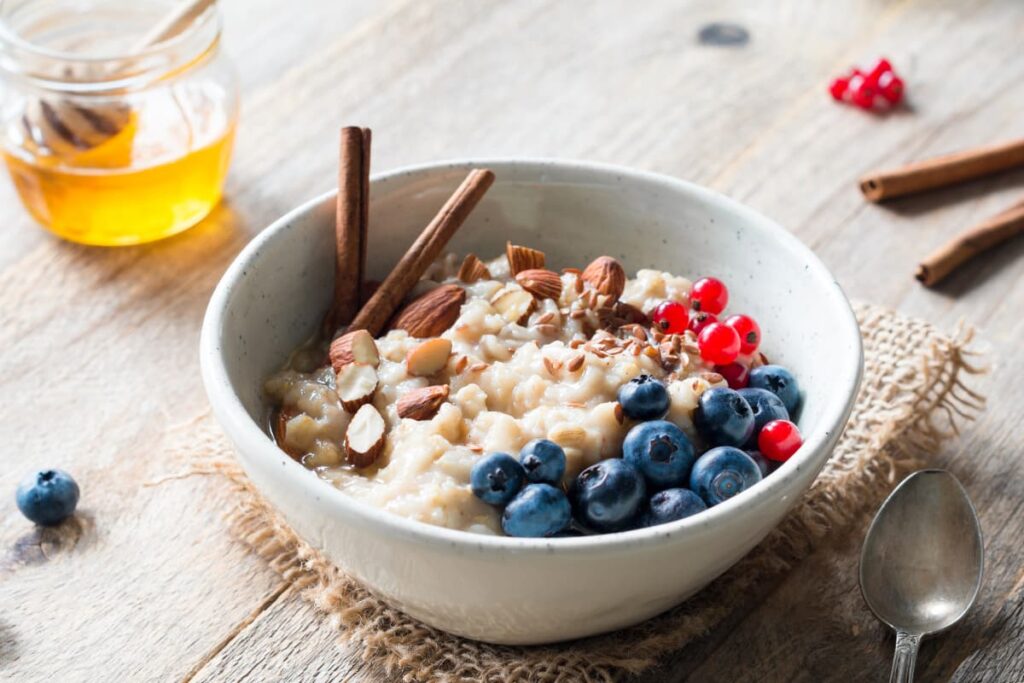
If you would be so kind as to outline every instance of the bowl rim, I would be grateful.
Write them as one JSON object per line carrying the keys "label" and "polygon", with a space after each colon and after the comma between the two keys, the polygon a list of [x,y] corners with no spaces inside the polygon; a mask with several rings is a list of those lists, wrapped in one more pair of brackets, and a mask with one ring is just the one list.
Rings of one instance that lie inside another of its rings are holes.
{"label": "bowl rim", "polygon": [[250,450],[256,457],[283,464],[277,471],[291,489],[298,489],[321,502],[324,514],[349,515],[366,526],[397,539],[430,544],[442,543],[456,550],[473,552],[550,553],[553,549],[572,554],[602,553],[670,542],[681,537],[706,532],[726,518],[739,514],[765,500],[785,494],[790,480],[802,469],[815,468],[815,478],[831,452],[829,441],[834,442],[852,410],[863,372],[863,353],[861,335],[852,307],[833,275],[806,245],[770,218],[714,190],[667,175],[610,164],[553,158],[515,157],[496,157],[444,160],[404,166],[370,177],[373,185],[408,176],[479,167],[491,168],[501,183],[501,170],[527,170],[540,177],[542,170],[574,174],[574,182],[584,182],[587,176],[608,182],[609,176],[682,194],[703,202],[718,205],[744,219],[745,228],[767,232],[784,247],[799,253],[809,270],[831,284],[827,297],[843,315],[844,336],[852,340],[857,359],[838,368],[832,385],[840,388],[821,410],[820,428],[810,435],[797,453],[756,486],[696,515],[664,525],[606,534],[553,538],[522,538],[479,534],[433,525],[383,510],[354,499],[322,479],[282,452],[270,436],[251,418],[231,385],[220,347],[226,307],[235,284],[249,273],[261,270],[250,266],[264,246],[295,221],[336,196],[336,189],[323,193],[289,211],[261,231],[237,255],[216,286],[204,317],[199,348],[202,378],[214,413],[237,451]]}

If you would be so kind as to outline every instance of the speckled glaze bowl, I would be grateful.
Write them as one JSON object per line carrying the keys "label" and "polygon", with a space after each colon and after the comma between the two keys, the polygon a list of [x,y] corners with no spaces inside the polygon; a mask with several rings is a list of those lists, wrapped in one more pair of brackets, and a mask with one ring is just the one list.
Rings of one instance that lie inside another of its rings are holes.
{"label": "speckled glaze bowl", "polygon": [[463,636],[496,643],[537,644],[584,636],[632,625],[682,602],[732,565],[758,543],[800,498],[827,460],[852,408],[862,369],[860,335],[849,304],[832,276],[810,250],[774,222],[714,192],[672,178],[608,166],[548,160],[471,160],[407,168],[374,177],[371,191],[369,277],[381,279],[472,167],[492,168],[497,182],[451,244],[452,250],[488,256],[501,253],[507,240],[542,249],[552,267],[579,266],[604,253],[620,258],[630,273],[648,266],[692,277],[714,275],[729,283],[732,310],[750,313],[761,323],[767,356],[795,371],[806,395],[799,422],[807,442],[796,455],[759,485],[697,516],[659,527],[609,535],[548,540],[479,536],[408,520],[353,501],[281,452],[266,432],[262,383],[319,324],[332,296],[334,193],[324,195],[295,209],[265,230],[244,249],[224,275],[209,304],[200,341],[203,378],[215,414],[236,448],[239,460],[256,486],[303,538],[386,601],[427,624]]}

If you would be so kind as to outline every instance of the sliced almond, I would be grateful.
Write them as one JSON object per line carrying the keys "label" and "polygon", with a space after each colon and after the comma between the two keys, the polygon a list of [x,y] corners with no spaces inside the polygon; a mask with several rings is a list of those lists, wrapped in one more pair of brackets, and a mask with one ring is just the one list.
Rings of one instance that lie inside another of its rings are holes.
{"label": "sliced almond", "polygon": [[555,272],[544,269],[529,269],[518,272],[515,276],[516,281],[524,288],[539,299],[549,299],[558,300],[562,291],[562,284],[561,277]]}
{"label": "sliced almond", "polygon": [[451,327],[458,318],[461,307],[466,297],[465,289],[457,285],[449,284],[437,287],[415,299],[397,314],[390,325],[394,329],[403,329],[411,336],[418,338],[437,337]]}
{"label": "sliced almond", "polygon": [[582,278],[600,293],[607,295],[613,300],[617,300],[622,295],[626,281],[626,276],[623,266],[615,259],[608,256],[601,256],[589,264],[583,271]]}
{"label": "sliced almond", "polygon": [[332,341],[329,351],[330,362],[336,373],[340,372],[344,367],[352,363],[359,363],[375,367],[379,366],[379,351],[372,336],[367,330],[354,330],[343,335]]}
{"label": "sliced almond", "polygon": [[378,386],[378,376],[374,367],[358,363],[349,363],[338,373],[336,381],[336,390],[345,410],[350,413],[354,413],[362,406],[371,401]]}
{"label": "sliced almond", "polygon": [[533,295],[524,289],[512,289],[504,292],[493,301],[492,305],[502,316],[507,322],[524,324],[530,315],[536,307],[536,301]]}
{"label": "sliced almond", "polygon": [[428,420],[434,417],[443,403],[447,400],[450,390],[449,385],[435,385],[421,388],[417,388],[407,392],[396,403],[398,416],[402,418],[408,418],[416,420]]}
{"label": "sliced almond", "polygon": [[586,442],[586,432],[582,427],[566,425],[562,425],[556,427],[549,432],[548,438],[564,448],[574,447],[575,448],[582,448]]}
{"label": "sliced almond", "polygon": [[380,456],[385,444],[385,433],[386,425],[380,414],[372,404],[365,404],[355,413],[346,430],[346,450],[350,464],[358,468],[368,467]]}
{"label": "sliced almond", "polygon": [[457,276],[459,280],[467,283],[471,283],[486,279],[490,279],[492,276],[485,264],[474,254],[467,254],[461,265]]}
{"label": "sliced almond", "polygon": [[421,377],[428,377],[437,373],[446,366],[452,350],[452,344],[450,340],[441,338],[434,338],[421,343],[407,353],[406,360],[407,372],[411,375]]}
{"label": "sliced almond", "polygon": [[286,445],[287,422],[299,413],[292,408],[282,406],[278,411],[275,423],[275,436],[278,447],[295,460],[301,460],[302,453]]}
{"label": "sliced almond", "polygon": [[506,247],[506,255],[510,267],[510,271],[513,276],[524,270],[544,268],[545,264],[545,256],[543,252],[526,247],[512,244],[511,242],[507,242]]}

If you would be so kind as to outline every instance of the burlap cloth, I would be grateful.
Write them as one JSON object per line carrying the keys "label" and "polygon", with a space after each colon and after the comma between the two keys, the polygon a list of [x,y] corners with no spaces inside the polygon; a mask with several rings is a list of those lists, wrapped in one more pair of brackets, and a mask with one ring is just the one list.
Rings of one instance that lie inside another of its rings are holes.
{"label": "burlap cloth", "polygon": [[235,463],[230,446],[208,415],[191,429],[192,472],[226,475],[238,489],[237,504],[228,514],[233,534],[289,582],[325,616],[323,627],[337,630],[339,641],[357,648],[363,658],[394,678],[406,681],[535,681],[539,682],[612,681],[647,670],[667,654],[681,649],[719,623],[758,584],[785,570],[824,542],[828,532],[838,530],[858,519],[943,439],[957,434],[958,424],[983,406],[983,398],[962,383],[963,375],[980,371],[966,348],[970,332],[945,337],[928,324],[874,306],[860,305],[855,308],[864,339],[865,371],[862,388],[848,425],[829,461],[801,502],[766,539],[734,567],[691,600],[640,625],[609,634],[551,646],[525,647],[494,646],[462,639],[426,626],[375,599],[300,539],[259,496]]}

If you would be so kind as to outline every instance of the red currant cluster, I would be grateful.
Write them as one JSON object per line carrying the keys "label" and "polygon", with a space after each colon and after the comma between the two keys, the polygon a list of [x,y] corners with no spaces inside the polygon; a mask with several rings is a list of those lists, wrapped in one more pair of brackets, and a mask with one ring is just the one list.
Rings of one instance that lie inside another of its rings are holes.
{"label": "red currant cluster", "polygon": [[761,331],[755,320],[746,315],[732,315],[719,322],[718,316],[725,308],[728,302],[728,291],[724,283],[713,277],[703,277],[694,282],[690,294],[692,312],[684,304],[673,301],[662,302],[654,311],[652,318],[656,326],[665,334],[680,334],[689,328],[696,335],[701,357],[715,368],[726,380],[731,388],[737,389],[747,386],[748,366],[735,362],[740,355],[749,356],[755,353],[761,341]]}
{"label": "red currant cluster", "polygon": [[881,58],[870,71],[866,73],[855,67],[848,76],[835,78],[829,86],[830,93],[835,100],[852,104],[863,109],[876,111],[889,109],[899,104],[902,99],[904,91],[904,83],[894,71],[888,59]]}

